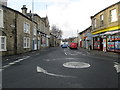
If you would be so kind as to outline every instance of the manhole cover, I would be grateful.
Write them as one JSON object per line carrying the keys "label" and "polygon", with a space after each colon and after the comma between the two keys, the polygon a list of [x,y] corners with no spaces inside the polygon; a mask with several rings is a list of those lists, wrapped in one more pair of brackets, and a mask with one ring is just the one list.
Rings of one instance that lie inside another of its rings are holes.
{"label": "manhole cover", "polygon": [[90,67],[90,64],[82,62],[66,62],[68,63],[64,63],[63,66],[69,68],[86,68]]}

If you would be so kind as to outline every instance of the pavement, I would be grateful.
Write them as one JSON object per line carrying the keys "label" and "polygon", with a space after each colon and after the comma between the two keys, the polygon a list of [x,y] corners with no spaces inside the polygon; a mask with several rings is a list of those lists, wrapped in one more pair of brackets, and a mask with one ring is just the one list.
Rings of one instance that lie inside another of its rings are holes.
{"label": "pavement", "polygon": [[95,50],[89,50],[91,51],[87,50],[89,49],[79,48],[79,50],[84,52],[88,52],[92,55],[103,57],[107,57],[116,59],[116,62],[119,63],[120,63],[120,53],[110,52],[106,52]]}
{"label": "pavement", "polygon": [[49,49],[47,48],[42,48],[42,49],[35,51],[26,52],[21,54],[14,55],[4,56],[2,58],[2,66],[14,61],[15,61],[22,58],[33,55],[43,52]]}

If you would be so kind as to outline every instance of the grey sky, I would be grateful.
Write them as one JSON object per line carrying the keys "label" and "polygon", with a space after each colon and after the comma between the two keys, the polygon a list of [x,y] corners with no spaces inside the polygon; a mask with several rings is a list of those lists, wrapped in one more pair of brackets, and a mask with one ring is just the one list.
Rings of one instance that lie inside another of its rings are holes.
{"label": "grey sky", "polygon": [[[45,17],[47,13],[47,15],[51,26],[54,24],[58,26],[63,32],[63,38],[67,38],[69,37],[76,36],[77,34],[77,29],[80,32],[89,27],[91,24],[90,16],[92,16],[101,10],[113,4],[118,2],[120,0],[33,0],[34,2],[34,12],[38,14],[42,17]],[[28,9],[28,11],[32,9],[32,0],[8,0],[8,6],[12,8],[21,12],[21,9],[22,5],[26,5]],[[47,4],[47,8],[46,10],[46,6]]]}

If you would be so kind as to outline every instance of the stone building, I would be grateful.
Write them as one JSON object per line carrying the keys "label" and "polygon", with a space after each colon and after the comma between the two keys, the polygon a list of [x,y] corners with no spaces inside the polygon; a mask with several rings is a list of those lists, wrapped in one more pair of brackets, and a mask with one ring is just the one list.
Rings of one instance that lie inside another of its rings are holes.
{"label": "stone building", "polygon": [[78,36],[79,40],[78,38],[79,45],[78,43],[79,47],[82,47],[88,49],[93,49],[91,48],[92,46],[92,37],[91,30],[91,26],[89,27],[83,31],[79,33],[79,38]]}
{"label": "stone building", "polygon": [[50,27],[48,17],[46,16],[47,17],[42,17],[43,22],[44,20],[45,26],[44,30],[45,36],[45,47],[50,47]]}
{"label": "stone building", "polygon": [[35,14],[31,13],[31,10],[30,13],[27,13],[27,16],[31,18],[32,19],[33,17],[33,22],[34,20],[37,24],[37,32],[38,38],[37,39],[38,47],[37,45],[38,49],[43,48],[49,47],[50,45],[49,46],[50,42],[50,32],[49,27],[50,29],[49,21],[47,16],[45,17],[41,17],[37,14]]}
{"label": "stone building", "polygon": [[[2,55],[9,55],[18,54],[30,51],[33,49],[33,38],[36,37],[37,37],[36,31],[37,23],[33,21],[24,14],[26,13],[21,13],[15,10],[5,6],[1,5],[0,12],[0,16],[2,21],[0,22],[1,24],[0,28],[0,32],[2,35],[0,37],[0,54],[2,51]],[[24,12],[24,11],[25,10],[21,11]],[[32,31],[34,30],[35,32]]]}
{"label": "stone building", "polygon": [[92,27],[93,43],[93,49],[98,50],[104,51],[105,52],[107,51],[120,52],[120,11],[119,6],[120,8],[120,2],[118,2],[102,10],[93,16],[91,16],[92,23]]}
{"label": "stone building", "polygon": [[55,35],[52,33],[50,33],[50,45],[51,47],[55,47],[56,45],[56,35]]}

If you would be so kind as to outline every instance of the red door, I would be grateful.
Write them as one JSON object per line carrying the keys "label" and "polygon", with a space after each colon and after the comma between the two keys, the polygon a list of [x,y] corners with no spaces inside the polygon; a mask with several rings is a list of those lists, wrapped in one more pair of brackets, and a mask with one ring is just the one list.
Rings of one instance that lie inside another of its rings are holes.
{"label": "red door", "polygon": [[82,47],[82,41],[80,41],[80,47]]}

